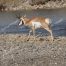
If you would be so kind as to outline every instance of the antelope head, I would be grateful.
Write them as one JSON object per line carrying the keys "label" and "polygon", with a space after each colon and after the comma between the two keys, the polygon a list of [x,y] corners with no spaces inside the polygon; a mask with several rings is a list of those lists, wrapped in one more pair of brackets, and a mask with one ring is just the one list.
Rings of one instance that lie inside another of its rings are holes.
{"label": "antelope head", "polygon": [[21,17],[20,19],[19,26],[22,25],[26,24],[25,23],[25,21],[24,17]]}
{"label": "antelope head", "polygon": [[22,16],[21,17],[20,12],[17,16],[16,14],[16,18],[20,19],[19,20],[19,25],[24,25],[26,20],[25,21],[26,15]]}
{"label": "antelope head", "polygon": [[20,19],[19,25],[26,25],[29,20],[29,19],[25,17],[27,16],[22,16]]}

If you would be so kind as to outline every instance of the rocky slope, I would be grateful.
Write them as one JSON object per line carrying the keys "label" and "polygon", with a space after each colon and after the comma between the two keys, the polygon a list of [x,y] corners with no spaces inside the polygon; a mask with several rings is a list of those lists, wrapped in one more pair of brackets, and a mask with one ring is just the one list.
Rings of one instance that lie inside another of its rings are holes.
{"label": "rocky slope", "polygon": [[27,9],[25,10],[29,9],[31,10],[34,9],[52,9],[59,8],[66,7],[66,0],[1,0],[0,3],[0,11],[7,10],[5,11],[10,10],[18,10]]}

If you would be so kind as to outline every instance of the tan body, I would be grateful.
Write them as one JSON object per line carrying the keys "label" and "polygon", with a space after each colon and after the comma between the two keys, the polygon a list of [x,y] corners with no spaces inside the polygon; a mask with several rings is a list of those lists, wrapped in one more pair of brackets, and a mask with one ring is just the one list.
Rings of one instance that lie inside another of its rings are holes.
{"label": "tan body", "polygon": [[[35,34],[35,29],[40,28],[42,28],[48,31],[51,35],[52,41],[53,39],[52,31],[51,27],[50,22],[51,24],[51,19],[42,17],[37,17],[29,19],[25,17],[21,17],[20,20],[21,20],[19,24],[19,25],[23,25],[23,24],[27,26],[31,26],[33,33],[34,36]],[[30,36],[30,32],[31,32],[30,30],[29,34]]]}

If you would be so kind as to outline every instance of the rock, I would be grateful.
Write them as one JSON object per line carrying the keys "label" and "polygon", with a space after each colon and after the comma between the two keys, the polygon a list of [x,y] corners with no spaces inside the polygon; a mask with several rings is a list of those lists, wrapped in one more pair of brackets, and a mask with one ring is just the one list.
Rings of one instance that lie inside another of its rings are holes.
{"label": "rock", "polygon": [[6,8],[7,7],[2,4],[0,4],[0,11],[4,11]]}
{"label": "rock", "polygon": [[45,2],[49,1],[47,0],[28,0],[30,5],[34,5],[45,4]]}

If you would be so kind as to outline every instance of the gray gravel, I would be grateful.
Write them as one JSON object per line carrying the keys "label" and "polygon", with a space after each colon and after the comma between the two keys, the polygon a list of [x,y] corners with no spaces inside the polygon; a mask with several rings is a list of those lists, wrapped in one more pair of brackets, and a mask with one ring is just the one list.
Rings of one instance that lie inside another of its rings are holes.
{"label": "gray gravel", "polygon": [[7,34],[5,35],[0,35],[0,66],[66,66],[66,37],[55,37],[54,41],[53,42],[49,42],[51,41],[47,39],[49,38],[44,37],[40,37],[44,40],[40,40],[39,36],[38,38],[35,39],[37,40],[33,40],[33,36],[32,38],[31,36],[29,40],[27,40],[27,36],[26,35],[16,34]]}

